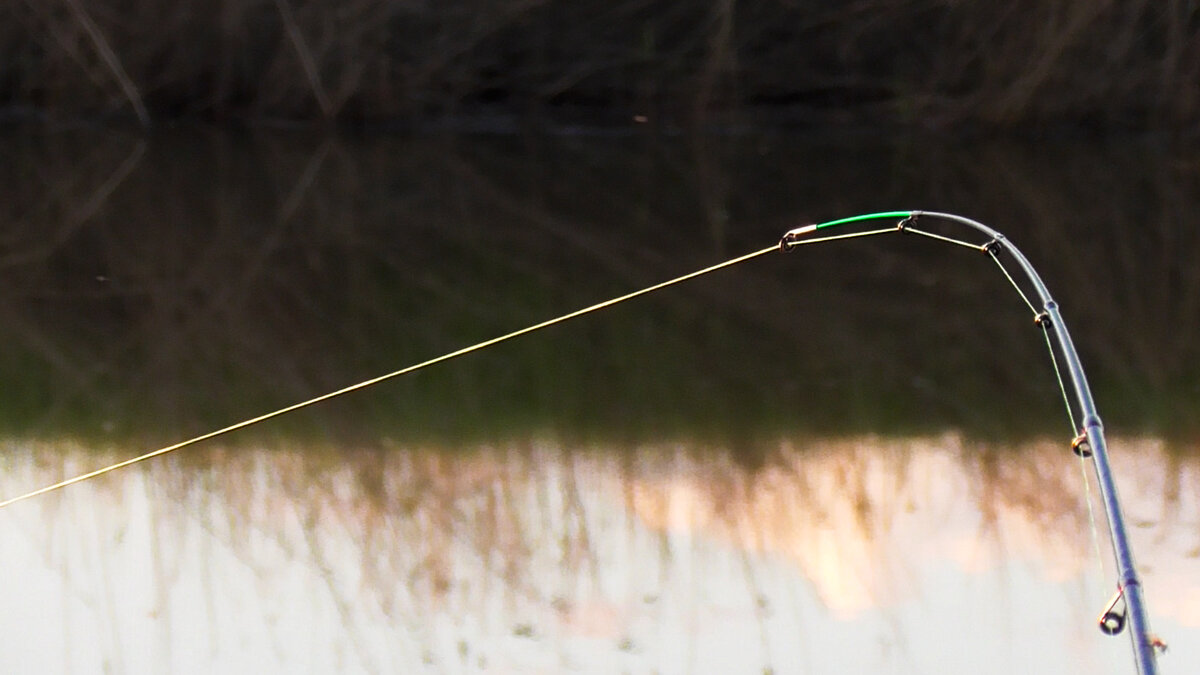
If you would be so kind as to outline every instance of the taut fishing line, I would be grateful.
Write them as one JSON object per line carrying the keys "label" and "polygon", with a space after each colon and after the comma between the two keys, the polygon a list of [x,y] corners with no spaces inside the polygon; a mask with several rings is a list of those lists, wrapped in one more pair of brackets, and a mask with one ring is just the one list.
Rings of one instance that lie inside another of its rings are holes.
{"label": "taut fishing line", "polygon": [[588,314],[667,287],[729,267],[777,250],[777,245],[751,253],[608,300],[470,346],[294,404],[134,457],[0,502],[0,508],[98,477],[192,445],[284,415],[412,372],[477,351],[526,334]]}
{"label": "taut fishing line", "polygon": [[[1108,457],[1103,429],[1076,351],[1057,306],[1036,271],[1022,253],[999,232],[976,221],[949,213],[913,211],[891,211],[866,214],[794,228],[785,233],[777,245],[741,256],[600,303],[373,378],[191,438],[0,502],[0,508],[64,488],[289,413],[545,328],[774,252],[786,252],[799,245],[892,233],[908,233],[980,251],[991,257],[1034,315],[1035,323],[1042,328],[1075,437],[1070,446],[1082,460],[1092,459],[1107,517],[1118,577],[1117,592],[1101,614],[1098,625],[1107,634],[1118,634],[1129,624],[1136,666],[1142,675],[1157,674],[1156,650],[1166,646],[1150,632],[1140,579],[1137,574]],[[965,225],[989,238],[980,244],[916,228],[917,220],[925,218]],[[895,226],[826,236],[820,231],[838,226],[888,219],[898,221]],[[1001,252],[1018,265],[1034,292],[1027,295],[1000,258]],[[1070,379],[1079,416],[1077,421],[1065,379]],[[1091,512],[1090,485],[1084,475],[1095,543],[1095,519]],[[1122,612],[1114,609],[1122,599],[1125,603]],[[1039,311],[1031,295],[1042,303]],[[1049,334],[1053,331],[1057,349]]]}

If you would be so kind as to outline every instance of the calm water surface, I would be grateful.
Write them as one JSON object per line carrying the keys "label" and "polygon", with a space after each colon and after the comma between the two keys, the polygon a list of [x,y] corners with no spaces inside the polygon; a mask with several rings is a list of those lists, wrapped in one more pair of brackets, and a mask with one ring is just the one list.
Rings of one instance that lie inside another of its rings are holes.
{"label": "calm water surface", "polygon": [[[988,261],[933,242],[888,236],[773,256],[258,427],[0,512],[6,608],[0,629],[0,668],[5,672],[275,672],[990,673],[1133,672],[1128,639],[1104,637],[1094,624],[1116,581],[1093,475],[1069,450],[1070,429],[1044,345],[1021,301]],[[143,139],[105,132],[5,135],[0,224],[0,497],[7,497],[769,245],[797,223],[906,207],[957,211],[995,226],[1024,248],[1063,306],[1104,414],[1155,630],[1170,643],[1163,672],[1200,671],[1200,380],[1199,163],[1185,152],[1146,142],[1009,147],[764,136],[715,139],[608,138],[223,136],[190,131]]]}
{"label": "calm water surface", "polygon": [[[1103,672],[1130,672],[1128,641],[1104,636],[1094,625],[1113,578],[1105,540],[1095,539],[1079,466],[1054,442],[999,448],[948,436],[888,440],[870,436],[799,443],[780,441],[775,459],[753,471],[737,465],[723,448],[679,445],[616,452],[600,447],[569,450],[551,440],[446,450],[403,446],[337,451],[337,458],[308,448],[213,448],[13,509],[3,533],[9,576],[3,663],[9,672],[766,672]],[[1152,439],[1116,439],[1113,446],[1157,630],[1173,639],[1164,672],[1188,672],[1200,657],[1194,638],[1200,631],[1200,463],[1175,461]],[[62,444],[7,447],[6,483],[15,489],[45,484],[101,458],[77,446]]]}

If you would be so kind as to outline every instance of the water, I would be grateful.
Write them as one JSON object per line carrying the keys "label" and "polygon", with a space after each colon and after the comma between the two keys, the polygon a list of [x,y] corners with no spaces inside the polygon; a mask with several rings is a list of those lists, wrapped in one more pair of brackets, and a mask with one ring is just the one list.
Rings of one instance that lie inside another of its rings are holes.
{"label": "water", "polygon": [[[6,558],[15,571],[4,625],[6,670],[17,672],[223,672],[248,669],[287,672],[764,672],[1130,672],[1127,640],[1104,637],[1094,626],[1112,570],[1097,559],[1079,469],[1055,443],[1037,443],[999,450],[950,436],[896,440],[862,437],[800,445],[781,441],[775,460],[753,472],[741,467],[720,447],[649,446],[618,455],[597,447],[570,452],[551,440],[473,448],[339,448],[340,456],[314,454],[311,448],[208,449],[187,460],[169,460],[14,510],[5,529]],[[1172,639],[1164,672],[1186,672],[1197,660],[1197,526],[1200,466],[1169,461],[1159,442],[1120,439],[1116,456],[1157,629]],[[9,485],[38,485],[81,468],[83,450],[65,445],[9,452]]]}
{"label": "water", "polygon": [[[1127,639],[1103,637],[1094,622],[1116,583],[1095,486],[1068,447],[1070,431],[1043,344],[1020,300],[987,259],[922,239],[891,236],[774,255],[166,458],[6,509],[0,532],[9,567],[0,660],[5,672],[897,672],[1133,672]],[[1162,671],[1191,673],[1200,663],[1200,473],[1196,462],[1198,250],[1195,160],[1149,141],[1021,147],[764,136],[720,138],[311,137],[284,133],[234,137],[186,130],[141,140],[106,131],[7,136],[0,260],[0,422],[3,498],[765,246],[799,223],[905,207],[963,212],[1005,232],[1036,264],[1065,311],[1103,413],[1156,631],[1171,643]]]}

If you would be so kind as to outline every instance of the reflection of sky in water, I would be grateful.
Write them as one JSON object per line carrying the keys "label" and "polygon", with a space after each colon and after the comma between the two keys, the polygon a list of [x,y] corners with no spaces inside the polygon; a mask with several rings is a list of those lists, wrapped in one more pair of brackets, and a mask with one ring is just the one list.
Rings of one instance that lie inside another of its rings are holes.
{"label": "reflection of sky in water", "polygon": [[[1,535],[7,570],[0,670],[7,672],[691,672],[1006,673],[1133,673],[1128,639],[1103,637],[1094,622],[1114,583],[1103,521],[1097,561],[1078,462],[1058,443],[999,450],[948,437],[892,441],[867,437],[800,448],[784,443],[775,459],[753,473],[709,451],[702,459],[682,448],[658,447],[619,456],[591,450],[566,456],[547,443],[450,455],[421,451],[350,454],[341,459],[313,452],[212,451],[203,465],[192,458],[159,462],[5,509]],[[1165,673],[1198,672],[1200,657],[1200,466],[1169,458],[1157,442],[1114,439],[1115,462],[1156,629],[1172,646],[1160,663]],[[6,496],[103,461],[79,448],[11,443],[5,449]]]}

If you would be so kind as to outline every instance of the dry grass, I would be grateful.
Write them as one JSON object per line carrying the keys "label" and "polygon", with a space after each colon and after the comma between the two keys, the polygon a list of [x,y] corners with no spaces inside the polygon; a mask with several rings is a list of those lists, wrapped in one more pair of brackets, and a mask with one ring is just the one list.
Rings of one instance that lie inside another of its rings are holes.
{"label": "dry grass", "polygon": [[651,0],[510,0],[464,4],[378,0],[236,0],[225,2],[130,0],[17,0],[0,7],[0,107],[66,117],[120,115],[148,123],[149,118],[407,120],[507,111],[527,114],[563,106],[594,121],[627,123],[635,114],[663,124],[694,126],[735,121],[893,123],[932,127],[969,125],[996,128],[1069,123],[1105,127],[1186,127],[1200,119],[1200,10],[1184,1],[1067,0],[972,3],[957,0],[763,3],[709,2],[664,3]]}

